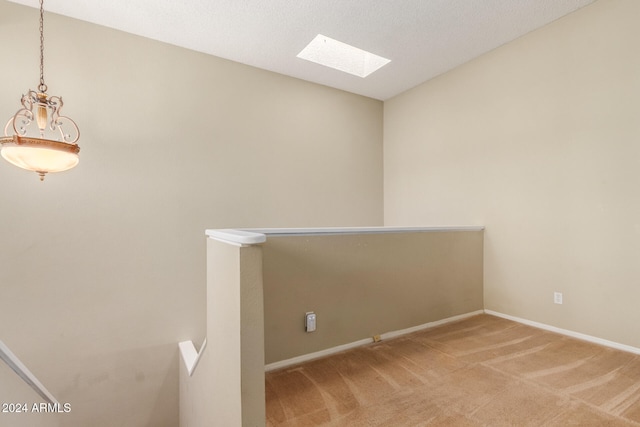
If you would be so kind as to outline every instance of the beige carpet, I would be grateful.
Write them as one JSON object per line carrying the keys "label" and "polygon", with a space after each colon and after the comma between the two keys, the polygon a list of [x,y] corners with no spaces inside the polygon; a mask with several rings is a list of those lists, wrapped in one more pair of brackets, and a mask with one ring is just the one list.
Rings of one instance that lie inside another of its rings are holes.
{"label": "beige carpet", "polygon": [[588,343],[488,315],[481,315],[458,322],[367,346],[266,374],[267,426],[613,426],[640,426],[640,356]]}

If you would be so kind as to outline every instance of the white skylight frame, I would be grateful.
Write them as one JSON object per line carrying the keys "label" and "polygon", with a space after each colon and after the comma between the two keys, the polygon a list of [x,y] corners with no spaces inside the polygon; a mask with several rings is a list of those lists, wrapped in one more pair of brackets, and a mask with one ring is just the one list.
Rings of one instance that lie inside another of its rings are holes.
{"label": "white skylight frame", "polygon": [[328,37],[319,33],[297,56],[297,57],[363,78],[371,74],[390,62],[391,60]]}

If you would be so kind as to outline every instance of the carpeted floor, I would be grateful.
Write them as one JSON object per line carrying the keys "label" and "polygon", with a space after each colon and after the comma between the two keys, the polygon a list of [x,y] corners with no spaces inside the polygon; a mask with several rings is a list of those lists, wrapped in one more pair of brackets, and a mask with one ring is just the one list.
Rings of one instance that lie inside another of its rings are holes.
{"label": "carpeted floor", "polygon": [[640,426],[640,356],[585,342],[488,315],[480,315],[458,322],[366,346],[266,374],[267,426],[596,426]]}

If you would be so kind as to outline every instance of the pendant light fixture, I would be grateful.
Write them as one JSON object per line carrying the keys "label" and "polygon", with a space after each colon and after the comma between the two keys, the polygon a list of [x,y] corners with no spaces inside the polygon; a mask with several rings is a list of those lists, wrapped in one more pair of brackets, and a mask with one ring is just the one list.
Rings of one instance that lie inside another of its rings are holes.
{"label": "pendant light fixture", "polygon": [[30,90],[21,99],[22,106],[14,116],[10,118],[0,139],[2,157],[14,165],[38,173],[42,182],[47,173],[64,171],[75,167],[79,161],[78,153],[80,149],[77,143],[79,136],[79,130],[74,121],[67,117],[60,115],[63,104],[61,96],[47,96],[47,86],[44,81],[44,42],[43,21],[44,15],[43,0],[40,0],[40,81],[36,91]]}

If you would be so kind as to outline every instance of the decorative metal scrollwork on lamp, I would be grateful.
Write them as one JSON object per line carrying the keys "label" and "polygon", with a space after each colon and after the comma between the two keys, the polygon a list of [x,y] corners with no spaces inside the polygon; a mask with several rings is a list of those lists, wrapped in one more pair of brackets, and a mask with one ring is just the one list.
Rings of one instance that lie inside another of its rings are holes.
{"label": "decorative metal scrollwork on lamp", "polygon": [[8,122],[4,130],[4,136],[0,136],[1,152],[2,157],[16,166],[38,173],[42,182],[47,173],[69,170],[78,164],[80,148],[77,143],[79,136],[79,129],[73,120],[60,114],[63,104],[61,96],[47,96],[47,86],[44,81],[44,44],[43,21],[44,15],[43,0],[40,0],[40,80],[37,91],[29,90],[27,94],[22,96],[21,101],[22,106]]}

